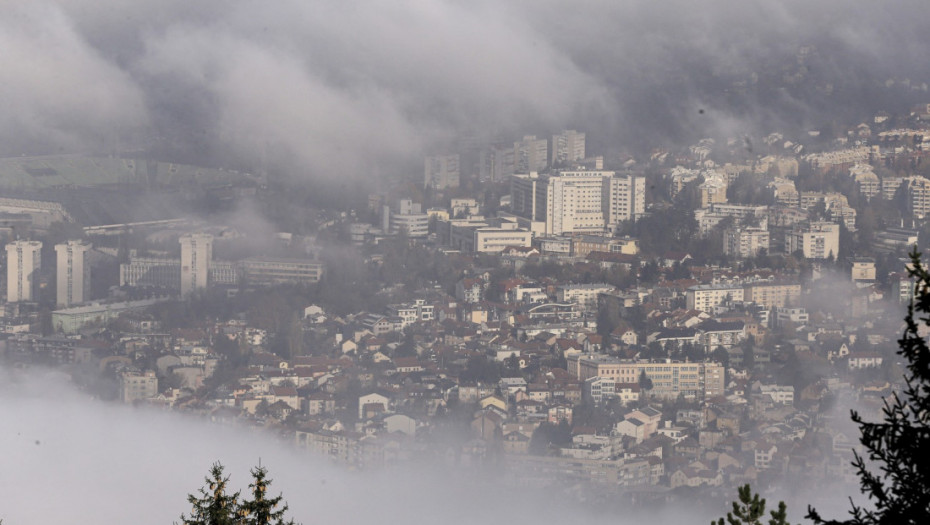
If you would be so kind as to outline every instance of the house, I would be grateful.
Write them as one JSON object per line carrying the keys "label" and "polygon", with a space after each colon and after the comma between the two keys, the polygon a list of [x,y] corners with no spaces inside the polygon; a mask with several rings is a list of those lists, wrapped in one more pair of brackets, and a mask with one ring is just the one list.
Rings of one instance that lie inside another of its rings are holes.
{"label": "house", "polygon": [[370,393],[359,397],[359,409],[358,418],[364,420],[378,414],[390,411],[391,401],[389,397],[378,393]]}
{"label": "house", "polygon": [[383,420],[385,431],[389,433],[399,432],[411,437],[415,435],[416,431],[417,423],[415,419],[409,416],[402,414],[393,414],[385,417]]}

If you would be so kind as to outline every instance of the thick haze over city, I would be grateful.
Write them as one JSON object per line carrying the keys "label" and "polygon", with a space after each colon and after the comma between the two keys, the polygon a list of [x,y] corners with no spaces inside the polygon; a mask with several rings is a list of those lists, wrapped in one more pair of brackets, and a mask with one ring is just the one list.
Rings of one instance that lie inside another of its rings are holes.
{"label": "thick haze over city", "polygon": [[930,249],[930,5],[923,1],[489,1],[38,0],[6,3],[0,12],[0,369],[0,519],[4,523],[185,523],[211,465],[220,461],[245,499],[252,467],[265,466],[297,523],[477,523],[482,522],[693,523],[724,515],[744,482],[773,502],[785,499],[793,523],[813,504],[825,515],[843,517],[850,497],[861,502],[851,451],[863,452],[849,408],[879,419],[882,398],[901,390],[906,367],[897,345],[915,288],[908,253]]}
{"label": "thick haze over city", "polygon": [[[156,2],[79,0],[68,2],[22,2],[9,6],[0,26],[3,49],[0,83],[6,107],[0,125],[4,154],[138,148],[197,161],[258,163],[263,151],[288,160],[287,167],[319,178],[380,172],[390,166],[416,164],[427,148],[473,135],[483,138],[536,130],[585,127],[595,144],[611,152],[681,144],[707,135],[768,133],[786,126],[799,130],[860,108],[906,107],[907,90],[883,90],[886,80],[925,82],[928,45],[919,13],[925,8],[919,0],[894,2],[892,6],[870,2],[573,2],[570,7],[558,2],[341,2],[332,5],[288,0],[272,7],[257,1]],[[816,46],[802,85],[789,85],[780,78],[781,66],[792,63],[801,46]]]}

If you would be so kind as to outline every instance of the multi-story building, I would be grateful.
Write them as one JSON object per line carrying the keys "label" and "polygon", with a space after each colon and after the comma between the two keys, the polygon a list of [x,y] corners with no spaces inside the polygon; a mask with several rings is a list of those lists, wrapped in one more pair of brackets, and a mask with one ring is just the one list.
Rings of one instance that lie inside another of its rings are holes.
{"label": "multi-story building", "polygon": [[323,271],[323,264],[315,260],[259,256],[242,259],[238,264],[241,275],[249,285],[275,285],[289,283],[312,284],[320,281]]}
{"label": "multi-story building", "polygon": [[6,247],[7,255],[7,302],[28,302],[37,300],[39,277],[41,266],[41,253],[42,243],[38,241],[28,241],[20,240],[9,243]]}
{"label": "multi-story building", "polygon": [[756,257],[762,250],[769,251],[769,232],[763,228],[732,228],[725,230],[723,248],[724,254],[734,257],[741,258]]}
{"label": "multi-story building", "polygon": [[869,164],[858,164],[850,168],[850,175],[854,180],[860,195],[869,199],[881,195],[881,180],[874,172]]}
{"label": "multi-story building", "polygon": [[906,183],[907,208],[911,216],[916,219],[922,219],[930,213],[930,180],[921,176],[912,176],[905,179]]}
{"label": "multi-story building", "polygon": [[746,285],[744,289],[743,300],[747,303],[754,303],[768,309],[789,306],[798,304],[801,292],[801,285],[796,283],[759,282]]}
{"label": "multi-story building", "polygon": [[709,362],[698,363],[667,361],[657,362],[626,360],[603,355],[579,354],[567,358],[568,371],[581,381],[596,377],[610,377],[617,383],[638,384],[643,373],[651,382],[653,388],[642,395],[675,400],[680,394],[687,398],[704,399],[720,396],[724,394],[724,370],[722,365]]}
{"label": "multi-story building", "polygon": [[514,151],[513,155],[514,163],[514,173],[528,173],[537,171],[541,171],[548,167],[548,143],[546,139],[538,139],[534,136],[525,136],[522,140],[514,143]]}
{"label": "multi-story building", "polygon": [[130,403],[151,398],[158,394],[158,380],[154,371],[141,372],[137,371],[124,371],[120,376],[120,399],[125,403]]}
{"label": "multi-story building", "polygon": [[56,304],[60,307],[66,307],[82,303],[90,299],[91,270],[87,255],[92,245],[79,241],[70,241],[54,246],[57,255]]}
{"label": "multi-story building", "polygon": [[711,284],[707,285],[698,285],[688,288],[686,292],[686,307],[691,310],[696,310],[710,313],[714,311],[716,306],[729,302],[741,302],[744,298],[744,291],[742,285],[721,284]]}
{"label": "multi-story building", "polygon": [[604,179],[604,190],[606,194],[603,198],[603,204],[607,229],[612,229],[619,223],[625,221],[634,221],[645,213],[645,177],[629,174],[621,174]]}
{"label": "multi-story building", "polygon": [[576,234],[571,237],[571,254],[576,257],[585,257],[592,252],[598,252],[617,253],[629,255],[636,255],[639,251],[639,247],[638,240],[628,237],[622,238],[594,235]]}
{"label": "multi-story building", "polygon": [[207,289],[209,282],[209,270],[212,259],[212,250],[213,236],[205,233],[195,233],[182,236],[179,240],[181,247],[181,274],[180,291],[182,296],[186,296],[197,290]]}
{"label": "multi-story building", "polygon": [[424,237],[428,235],[429,231],[429,215],[421,212],[421,205],[409,199],[399,199],[393,209],[387,206],[383,206],[382,225],[383,231],[395,234],[403,232],[409,237]]}
{"label": "multi-story building", "polygon": [[559,303],[573,303],[577,304],[584,310],[589,311],[593,311],[597,309],[599,294],[613,292],[616,288],[611,285],[603,283],[594,283],[592,284],[576,284],[559,286],[556,291],[557,299]]}
{"label": "multi-story building", "polygon": [[449,222],[449,245],[453,248],[464,252],[499,253],[509,247],[531,247],[533,236],[532,232],[519,227],[518,223],[498,218],[493,219],[475,219],[453,220]]}
{"label": "multi-story building", "polygon": [[698,189],[700,196],[700,207],[705,208],[713,204],[718,204],[727,203],[727,180],[725,175],[715,172],[709,172],[704,174],[704,181],[698,185]]}
{"label": "multi-story building", "polygon": [[573,162],[585,159],[585,144],[586,138],[585,133],[572,130],[565,130],[558,134],[553,136],[552,141],[552,146],[551,165],[556,166],[570,164]]}
{"label": "multi-story building", "polygon": [[180,290],[181,259],[158,257],[140,257],[131,251],[128,263],[120,264],[120,286],[138,287],[145,286],[164,288],[170,290]]}
{"label": "multi-story building", "polygon": [[512,208],[514,214],[529,220],[544,222],[546,235],[560,235],[566,233],[599,233],[611,228],[619,221],[633,220],[644,212],[645,204],[645,181],[643,177],[628,175],[617,176],[615,172],[602,170],[564,170],[555,173],[540,175],[536,173],[513,175],[511,184]]}
{"label": "multi-story building", "polygon": [[839,252],[839,225],[831,222],[813,222],[805,227],[799,227],[785,235],[785,253],[791,254],[798,251],[802,251],[803,257],[811,259],[825,259],[837,256]]}
{"label": "multi-story building", "polygon": [[425,187],[438,190],[458,187],[460,182],[460,160],[458,154],[449,155],[435,156],[426,157],[425,164],[424,183]]}

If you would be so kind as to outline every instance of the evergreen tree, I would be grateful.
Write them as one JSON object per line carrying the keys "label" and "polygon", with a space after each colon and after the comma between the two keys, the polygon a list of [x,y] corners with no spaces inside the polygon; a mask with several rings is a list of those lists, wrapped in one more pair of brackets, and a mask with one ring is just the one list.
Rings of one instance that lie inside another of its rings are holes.
{"label": "evergreen tree", "polygon": [[[824,520],[815,509],[808,507],[808,518],[819,524],[930,524],[930,455],[925,451],[930,450],[930,348],[919,332],[921,324],[930,326],[930,271],[922,264],[919,252],[915,249],[910,255],[912,264],[908,274],[915,282],[915,297],[908,309],[905,332],[899,342],[899,354],[908,362],[904,388],[885,400],[883,409],[884,421],[879,423],[866,422],[856,411],[852,411],[852,420],[860,426],[860,442],[867,451],[867,459],[856,452],[853,464],[856,468],[862,491],[871,501],[875,509],[866,509],[853,503],[848,521]],[[878,466],[878,473],[870,471],[867,461]]]}
{"label": "evergreen tree", "polygon": [[223,476],[224,467],[218,462],[212,465],[209,476],[205,478],[206,486],[199,489],[199,495],[189,494],[188,501],[193,507],[190,517],[181,516],[181,520],[184,525],[235,525],[238,521],[239,499],[239,491],[232,494],[227,493],[228,476]]}
{"label": "evergreen tree", "polygon": [[280,493],[277,497],[269,498],[267,492],[272,480],[267,478],[267,469],[259,466],[251,470],[253,481],[249,486],[253,499],[244,501],[240,507],[240,514],[243,518],[242,525],[295,525],[293,520],[285,521],[284,514],[289,508]]}
{"label": "evergreen tree", "polygon": [[[766,500],[760,497],[758,493],[753,494],[750,485],[747,484],[738,488],[739,501],[732,502],[733,511],[727,513],[726,519],[720,518],[717,522],[712,521],[711,525],[762,525],[762,520],[765,515]],[[779,502],[778,511],[769,511],[770,517],[767,525],[791,525],[787,522],[786,513],[786,506],[784,502]]]}

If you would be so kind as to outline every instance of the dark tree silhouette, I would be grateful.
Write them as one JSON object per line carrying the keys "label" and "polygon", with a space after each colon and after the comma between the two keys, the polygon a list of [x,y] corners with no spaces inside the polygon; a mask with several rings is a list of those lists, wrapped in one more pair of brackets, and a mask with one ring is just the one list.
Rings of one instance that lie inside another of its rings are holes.
{"label": "dark tree silhouette", "polygon": [[227,488],[229,477],[223,475],[224,467],[218,462],[212,465],[209,476],[205,478],[205,486],[199,489],[199,494],[188,494],[188,501],[193,507],[190,517],[181,516],[181,522],[185,525],[235,525],[238,521],[238,505],[239,491],[229,495]]}
{"label": "dark tree silhouette", "polygon": [[272,480],[267,478],[267,469],[259,466],[251,470],[253,481],[249,486],[253,499],[243,501],[239,508],[243,525],[295,525],[293,520],[284,521],[285,512],[289,509],[281,494],[275,497],[268,497],[267,492]]}
{"label": "dark tree silhouette", "polygon": [[[930,524],[930,447],[930,348],[919,332],[921,325],[930,326],[930,271],[922,264],[919,252],[915,249],[910,255],[912,264],[909,274],[915,283],[915,297],[908,309],[905,332],[900,340],[898,353],[907,361],[904,388],[884,400],[883,421],[878,423],[866,422],[856,411],[852,411],[852,420],[860,426],[860,442],[867,451],[867,458],[856,453],[853,463],[860,479],[861,490],[869,499],[874,508],[868,509],[851,502],[850,520],[824,520],[812,506],[808,510],[808,518],[819,524]],[[878,472],[869,469],[878,466]]]}
{"label": "dark tree silhouette", "polygon": [[[762,520],[765,515],[766,500],[760,497],[758,493],[752,494],[750,484],[738,487],[738,501],[732,502],[732,511],[727,513],[726,520],[722,517],[717,521],[712,521],[710,525],[762,525]],[[777,511],[769,511],[770,517],[766,525],[791,525],[787,522],[786,507],[785,502],[779,502]]]}

